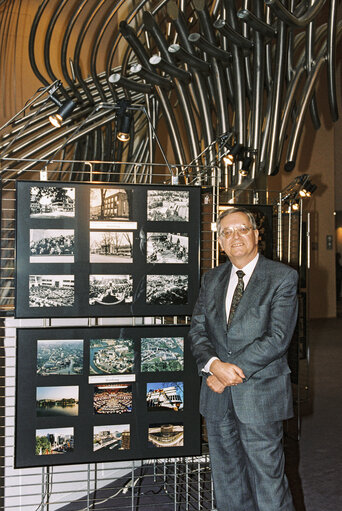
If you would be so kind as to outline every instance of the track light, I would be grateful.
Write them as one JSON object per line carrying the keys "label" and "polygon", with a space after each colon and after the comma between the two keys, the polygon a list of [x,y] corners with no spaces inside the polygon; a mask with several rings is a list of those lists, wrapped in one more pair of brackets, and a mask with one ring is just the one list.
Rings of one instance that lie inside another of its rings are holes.
{"label": "track light", "polygon": [[226,165],[232,165],[234,162],[238,154],[241,150],[243,146],[241,145],[243,144],[236,143],[233,147],[229,147],[228,145],[228,153],[223,156],[223,160]]}
{"label": "track light", "polygon": [[242,166],[239,170],[240,175],[244,176],[245,177],[248,175],[251,164],[253,160],[253,158],[251,157],[247,157],[242,160]]}
{"label": "track light", "polygon": [[57,98],[52,95],[50,95],[50,99],[59,107],[56,113],[57,114],[51,115],[49,116],[49,120],[52,125],[58,128],[60,128],[63,122],[66,118],[70,116],[76,105],[71,99],[67,100],[63,103],[58,100]]}
{"label": "track light", "polygon": [[297,200],[295,201],[294,201],[292,205],[292,209],[295,211],[298,211],[299,209],[299,201]]}
{"label": "track light", "polygon": [[130,106],[130,102],[127,100],[120,100],[117,104],[118,108],[118,112],[117,116],[119,128],[118,127],[117,139],[123,142],[126,142],[130,140],[130,130],[132,118],[131,113],[126,109]]}

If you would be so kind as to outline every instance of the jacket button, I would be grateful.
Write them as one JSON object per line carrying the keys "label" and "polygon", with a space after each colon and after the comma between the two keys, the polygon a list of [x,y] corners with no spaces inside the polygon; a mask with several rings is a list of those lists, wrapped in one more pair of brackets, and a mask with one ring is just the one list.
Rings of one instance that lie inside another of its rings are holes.
{"label": "jacket button", "polygon": [[232,353],[231,351],[228,351],[228,352],[229,357]]}

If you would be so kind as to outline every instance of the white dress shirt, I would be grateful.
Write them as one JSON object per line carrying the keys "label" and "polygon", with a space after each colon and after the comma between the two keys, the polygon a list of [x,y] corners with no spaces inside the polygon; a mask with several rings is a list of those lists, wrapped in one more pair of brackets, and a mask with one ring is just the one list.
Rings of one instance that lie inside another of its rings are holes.
{"label": "white dress shirt", "polygon": [[[232,267],[228,286],[225,301],[226,317],[229,318],[229,315],[233,296],[236,286],[238,282],[238,277],[236,273],[238,270],[242,270],[245,275],[243,276],[244,286],[244,290],[245,290],[252,275],[259,258],[259,252],[246,266],[242,268],[238,268],[232,264]],[[211,357],[203,368],[203,372],[210,373],[210,368],[211,364],[214,360],[218,360],[218,357]]]}

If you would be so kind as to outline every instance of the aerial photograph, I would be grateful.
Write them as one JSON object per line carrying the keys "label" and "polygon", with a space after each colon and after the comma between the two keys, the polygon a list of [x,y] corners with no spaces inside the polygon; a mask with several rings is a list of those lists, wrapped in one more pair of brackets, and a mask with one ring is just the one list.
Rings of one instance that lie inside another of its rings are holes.
{"label": "aerial photograph", "polygon": [[67,339],[63,340],[37,340],[37,375],[45,376],[52,375],[78,375],[83,373],[83,340],[79,339]]}
{"label": "aerial photograph", "polygon": [[180,371],[184,369],[184,337],[155,337],[151,338],[141,338],[141,372],[147,372],[172,371]]}
{"label": "aerial photograph", "polygon": [[171,424],[170,423],[166,424],[153,424],[149,425],[148,430],[148,447],[178,447],[184,445],[184,428],[183,424],[175,423]]}
{"label": "aerial photograph", "polygon": [[90,339],[90,374],[94,374],[98,375],[105,374],[119,374],[132,373],[134,365],[134,344],[132,339]]}

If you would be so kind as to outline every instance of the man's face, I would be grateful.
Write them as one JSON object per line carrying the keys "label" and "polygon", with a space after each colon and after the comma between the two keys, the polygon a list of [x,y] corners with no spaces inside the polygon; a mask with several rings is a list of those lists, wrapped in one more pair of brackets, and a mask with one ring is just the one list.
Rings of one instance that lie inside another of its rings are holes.
{"label": "man's face", "polygon": [[[246,266],[258,253],[258,230],[253,230],[252,226],[246,214],[238,212],[225,216],[221,222],[221,235],[219,238],[219,242],[221,247],[235,266],[239,268]],[[238,231],[245,227],[249,228],[248,232],[244,234]],[[224,233],[232,233],[229,237],[224,236]]]}

